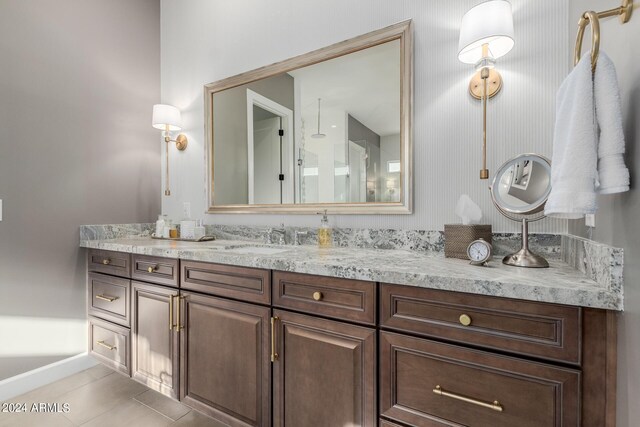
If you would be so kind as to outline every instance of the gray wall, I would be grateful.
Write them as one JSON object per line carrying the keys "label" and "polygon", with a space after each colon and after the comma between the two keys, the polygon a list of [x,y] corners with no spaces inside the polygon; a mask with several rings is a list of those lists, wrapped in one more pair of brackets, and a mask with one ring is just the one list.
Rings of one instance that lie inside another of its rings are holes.
{"label": "gray wall", "polygon": [[151,127],[151,106],[160,99],[160,0],[2,0],[0,19],[0,197],[5,205],[0,228],[0,380],[83,351],[86,347],[85,252],[78,248],[78,226],[82,224],[148,222],[160,212],[160,133]]}
{"label": "gray wall", "polygon": [[[616,65],[621,94],[627,151],[626,162],[631,174],[632,184],[631,191],[617,195],[602,196],[598,198],[599,207],[596,216],[596,227],[593,231],[592,239],[623,248],[625,252],[625,289],[625,312],[619,316],[618,343],[618,391],[617,410],[619,427],[630,427],[638,425],[640,416],[640,336],[640,233],[640,191],[637,184],[640,177],[640,81],[640,44],[640,12],[636,9],[630,22],[621,26],[617,17],[601,21],[601,51],[606,52]],[[569,30],[572,37],[577,30],[576,22],[583,12],[589,10],[598,11],[619,5],[595,0],[570,0]],[[574,234],[589,236],[582,220],[570,221],[569,231]],[[587,29],[583,51],[589,50],[589,31]]]}
{"label": "gray wall", "polygon": [[[229,204],[248,204],[248,197],[247,104],[247,88],[289,109],[294,110],[294,78],[286,73],[219,92],[214,95],[213,107],[214,123],[214,155],[217,160],[214,169],[214,203],[218,205]],[[197,212],[199,218],[201,212]]]}

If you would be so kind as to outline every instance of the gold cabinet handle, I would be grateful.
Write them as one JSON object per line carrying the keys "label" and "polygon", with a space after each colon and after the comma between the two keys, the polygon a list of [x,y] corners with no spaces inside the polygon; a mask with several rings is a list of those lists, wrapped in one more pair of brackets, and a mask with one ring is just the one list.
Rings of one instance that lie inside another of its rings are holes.
{"label": "gold cabinet handle", "polygon": [[447,397],[465,402],[486,408],[499,412],[503,412],[504,410],[503,406],[496,400],[491,403],[489,403],[471,398],[446,391],[442,389],[440,385],[436,385],[432,392],[438,395]]}
{"label": "gold cabinet handle", "polygon": [[472,321],[471,317],[466,314],[462,314],[459,318],[459,322],[464,326],[468,326],[470,325]]}
{"label": "gold cabinet handle", "polygon": [[98,294],[94,296],[96,297],[94,298],[105,301],[110,302],[110,303],[118,299],[117,297],[113,297],[105,295]]}
{"label": "gold cabinet handle", "polygon": [[158,266],[159,265],[154,265],[156,266],[149,266],[147,270],[149,272],[147,273],[152,273],[157,270]]}
{"label": "gold cabinet handle", "polygon": [[322,299],[323,295],[321,292],[314,292],[313,295],[313,299],[316,301],[320,301]]}
{"label": "gold cabinet handle", "polygon": [[174,304],[173,301],[174,295],[170,295],[169,314],[169,329],[171,332],[174,328],[173,317],[173,308]]}
{"label": "gold cabinet handle", "polygon": [[[182,330],[185,328],[184,322],[181,321],[181,317],[178,317],[177,321],[180,323],[179,329]],[[182,303],[186,300],[186,296],[180,296],[179,299],[179,309]],[[186,315],[184,314],[181,316],[185,317]],[[186,310],[182,310],[185,312],[186,314]],[[187,308],[185,307],[184,307],[182,308]]]}
{"label": "gold cabinet handle", "polygon": [[116,346],[112,346],[108,344],[107,344],[103,341],[97,341],[97,344],[105,348],[106,348],[111,351],[116,350],[117,350],[117,348]]}
{"label": "gold cabinet handle", "polygon": [[274,362],[278,360],[279,356],[276,350],[276,323],[279,319],[280,318],[276,316],[271,318],[271,362]]}
{"label": "gold cabinet handle", "polygon": [[181,309],[182,301],[186,298],[183,296],[177,296],[176,294],[175,298],[177,299],[176,321],[175,330],[177,332],[185,328],[183,324],[181,324]]}
{"label": "gold cabinet handle", "polygon": [[102,261],[103,266],[104,265],[109,265],[111,262],[112,261],[108,258],[104,259]]}

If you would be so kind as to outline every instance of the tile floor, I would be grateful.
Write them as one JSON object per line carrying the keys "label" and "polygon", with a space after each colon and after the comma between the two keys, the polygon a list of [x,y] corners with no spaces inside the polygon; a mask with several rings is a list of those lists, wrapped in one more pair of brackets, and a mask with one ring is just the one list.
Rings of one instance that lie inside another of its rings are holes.
{"label": "tile floor", "polygon": [[26,403],[28,411],[34,402],[41,403],[69,403],[69,413],[40,413],[36,412],[18,413],[0,413],[0,427],[71,427],[76,426],[99,427],[111,427],[116,426],[139,427],[188,426],[199,427],[223,427],[226,426],[180,403],[170,399],[102,365],[98,365],[87,370],[83,371],[10,400],[15,403]]}

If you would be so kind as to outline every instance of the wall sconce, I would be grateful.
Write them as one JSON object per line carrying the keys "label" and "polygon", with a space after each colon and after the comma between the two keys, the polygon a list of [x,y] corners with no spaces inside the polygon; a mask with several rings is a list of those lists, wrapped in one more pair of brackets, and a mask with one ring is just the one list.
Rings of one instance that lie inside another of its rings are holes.
{"label": "wall sconce", "polygon": [[472,78],[469,85],[470,95],[483,102],[483,164],[480,173],[480,179],[489,179],[489,172],[486,166],[487,108],[487,100],[497,94],[502,87],[502,76],[494,69],[496,60],[508,53],[514,47],[514,34],[511,4],[505,0],[490,0],[479,4],[471,9],[463,16],[460,33],[458,58],[461,62],[475,65],[477,72]]}
{"label": "wall sconce", "polygon": [[185,150],[188,144],[187,137],[183,134],[179,134],[175,140],[171,139],[170,132],[181,130],[182,123],[180,110],[174,106],[163,104],[155,104],[153,108],[152,126],[155,128],[163,131],[164,139],[166,143],[166,171],[165,196],[171,196],[169,185],[170,181],[169,176],[169,142],[175,142],[177,149],[181,151]]}

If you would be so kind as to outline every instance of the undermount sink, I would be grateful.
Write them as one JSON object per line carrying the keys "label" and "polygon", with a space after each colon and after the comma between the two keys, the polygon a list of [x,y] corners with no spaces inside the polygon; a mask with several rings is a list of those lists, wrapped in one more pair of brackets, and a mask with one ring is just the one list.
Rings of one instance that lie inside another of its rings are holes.
{"label": "undermount sink", "polygon": [[212,250],[219,251],[223,253],[238,254],[272,255],[290,251],[292,247],[282,246],[280,247],[273,245],[262,244],[253,242],[247,242],[223,240],[213,241],[204,243],[184,242],[165,242],[167,247],[181,246],[189,250]]}
{"label": "undermount sink", "polygon": [[280,248],[268,246],[243,246],[224,250],[228,253],[247,254],[273,255],[276,254],[286,252],[290,250],[290,248]]}

